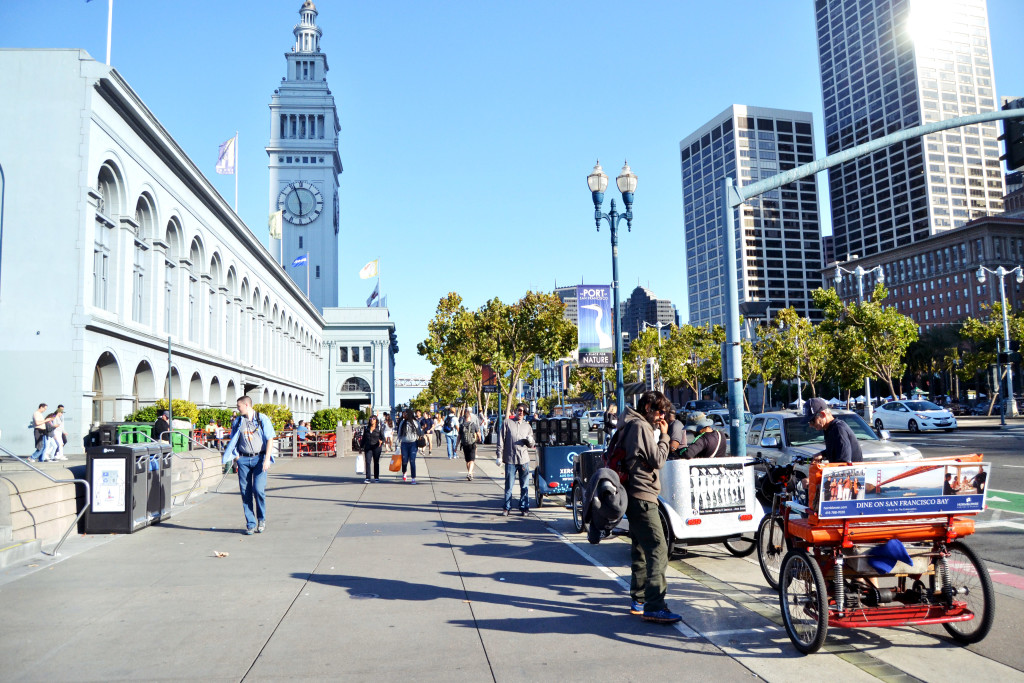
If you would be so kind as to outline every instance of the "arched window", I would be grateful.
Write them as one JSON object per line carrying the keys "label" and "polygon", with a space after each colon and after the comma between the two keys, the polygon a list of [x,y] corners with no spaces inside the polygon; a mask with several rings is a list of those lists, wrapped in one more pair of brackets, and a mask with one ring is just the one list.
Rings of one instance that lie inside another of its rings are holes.
{"label": "arched window", "polygon": [[349,377],[343,384],[340,391],[347,392],[362,392],[369,393],[371,390],[369,383],[361,377]]}
{"label": "arched window", "polygon": [[132,284],[132,297],[131,308],[133,321],[141,323],[146,322],[145,317],[148,310],[146,303],[146,253],[149,247],[145,241],[145,237],[151,237],[153,233],[154,213],[152,202],[148,195],[144,194],[138,198],[135,211],[135,219],[138,226],[134,241],[134,250]]}

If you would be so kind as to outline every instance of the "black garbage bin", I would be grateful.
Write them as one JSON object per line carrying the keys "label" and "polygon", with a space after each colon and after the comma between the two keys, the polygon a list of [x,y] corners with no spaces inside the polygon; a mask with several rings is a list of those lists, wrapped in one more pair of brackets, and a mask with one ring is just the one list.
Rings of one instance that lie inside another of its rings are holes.
{"label": "black garbage bin", "polygon": [[161,442],[153,445],[160,451],[157,455],[160,463],[159,474],[160,506],[159,517],[161,521],[169,518],[173,502],[172,489],[173,480],[172,476],[173,448],[169,442]]}
{"label": "black garbage bin", "polygon": [[90,483],[91,499],[88,503],[84,521],[84,533],[131,533],[148,525],[151,521],[147,509],[150,450],[147,444],[124,444],[93,447],[86,450],[86,478]]}

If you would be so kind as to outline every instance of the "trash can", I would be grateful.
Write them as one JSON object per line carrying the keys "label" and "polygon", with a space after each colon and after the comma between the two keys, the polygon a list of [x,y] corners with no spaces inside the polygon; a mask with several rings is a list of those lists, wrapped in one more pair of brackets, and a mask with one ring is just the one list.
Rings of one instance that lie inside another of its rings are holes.
{"label": "trash can", "polygon": [[117,443],[121,444],[134,443],[147,443],[151,441],[153,425],[146,423],[139,423],[127,422],[118,424],[116,431],[117,435]]}
{"label": "trash can", "polygon": [[173,502],[172,488],[173,480],[172,474],[173,456],[173,450],[170,443],[164,442],[152,444],[151,448],[159,449],[156,455],[159,459],[159,472],[158,485],[160,492],[159,498],[160,506],[158,519],[154,519],[153,523],[164,520],[169,518]]}
{"label": "trash can", "polygon": [[171,443],[173,448],[173,452],[184,452],[190,450],[189,435],[189,430],[185,429],[172,429],[170,435]]}
{"label": "trash can", "polygon": [[118,426],[122,423],[102,423],[98,429],[100,446],[110,446],[118,444]]}
{"label": "trash can", "polygon": [[150,447],[144,444],[122,444],[93,447],[86,450],[86,478],[90,483],[91,499],[88,503],[84,521],[84,533],[131,533],[148,525],[150,520],[147,510],[147,500],[149,481]]}

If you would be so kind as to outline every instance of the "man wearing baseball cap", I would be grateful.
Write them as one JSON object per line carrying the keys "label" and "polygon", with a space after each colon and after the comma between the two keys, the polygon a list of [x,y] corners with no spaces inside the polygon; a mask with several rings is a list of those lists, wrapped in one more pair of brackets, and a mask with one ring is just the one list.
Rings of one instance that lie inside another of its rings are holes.
{"label": "man wearing baseball cap", "polygon": [[841,463],[850,464],[863,461],[862,451],[852,429],[845,421],[836,419],[832,414],[827,402],[821,398],[815,397],[808,400],[804,405],[804,419],[812,427],[824,433],[825,450],[815,456],[815,460],[823,458],[831,463]]}

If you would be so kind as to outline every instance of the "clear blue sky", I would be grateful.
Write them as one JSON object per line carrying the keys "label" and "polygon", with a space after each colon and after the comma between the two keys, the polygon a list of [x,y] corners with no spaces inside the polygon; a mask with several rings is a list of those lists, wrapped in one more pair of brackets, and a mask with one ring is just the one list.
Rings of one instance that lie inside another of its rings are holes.
{"label": "clear blue sky", "polygon": [[[373,283],[357,279],[359,267],[380,255],[383,285],[399,335],[398,373],[429,374],[430,366],[414,352],[441,295],[457,290],[472,308],[495,296],[512,301],[529,289],[548,290],[554,285],[610,281],[610,248],[607,227],[595,234],[592,205],[585,180],[597,156],[612,179],[626,157],[639,177],[633,232],[620,235],[620,278],[626,295],[638,282],[685,309],[684,239],[677,142],[732,103],[804,110],[814,113],[817,151],[822,152],[821,101],[811,0],[617,2],[549,0],[509,2],[380,2],[317,1],[332,89],[341,119],[341,305],[363,306]],[[115,0],[112,62],[180,144],[230,201],[234,178],[213,174],[217,145],[240,131],[240,215],[265,242],[267,236],[269,99],[283,75],[301,0]],[[2,46],[83,48],[101,62],[105,56],[107,0],[1,0]],[[988,0],[997,94],[1024,95],[1024,1]]]}

